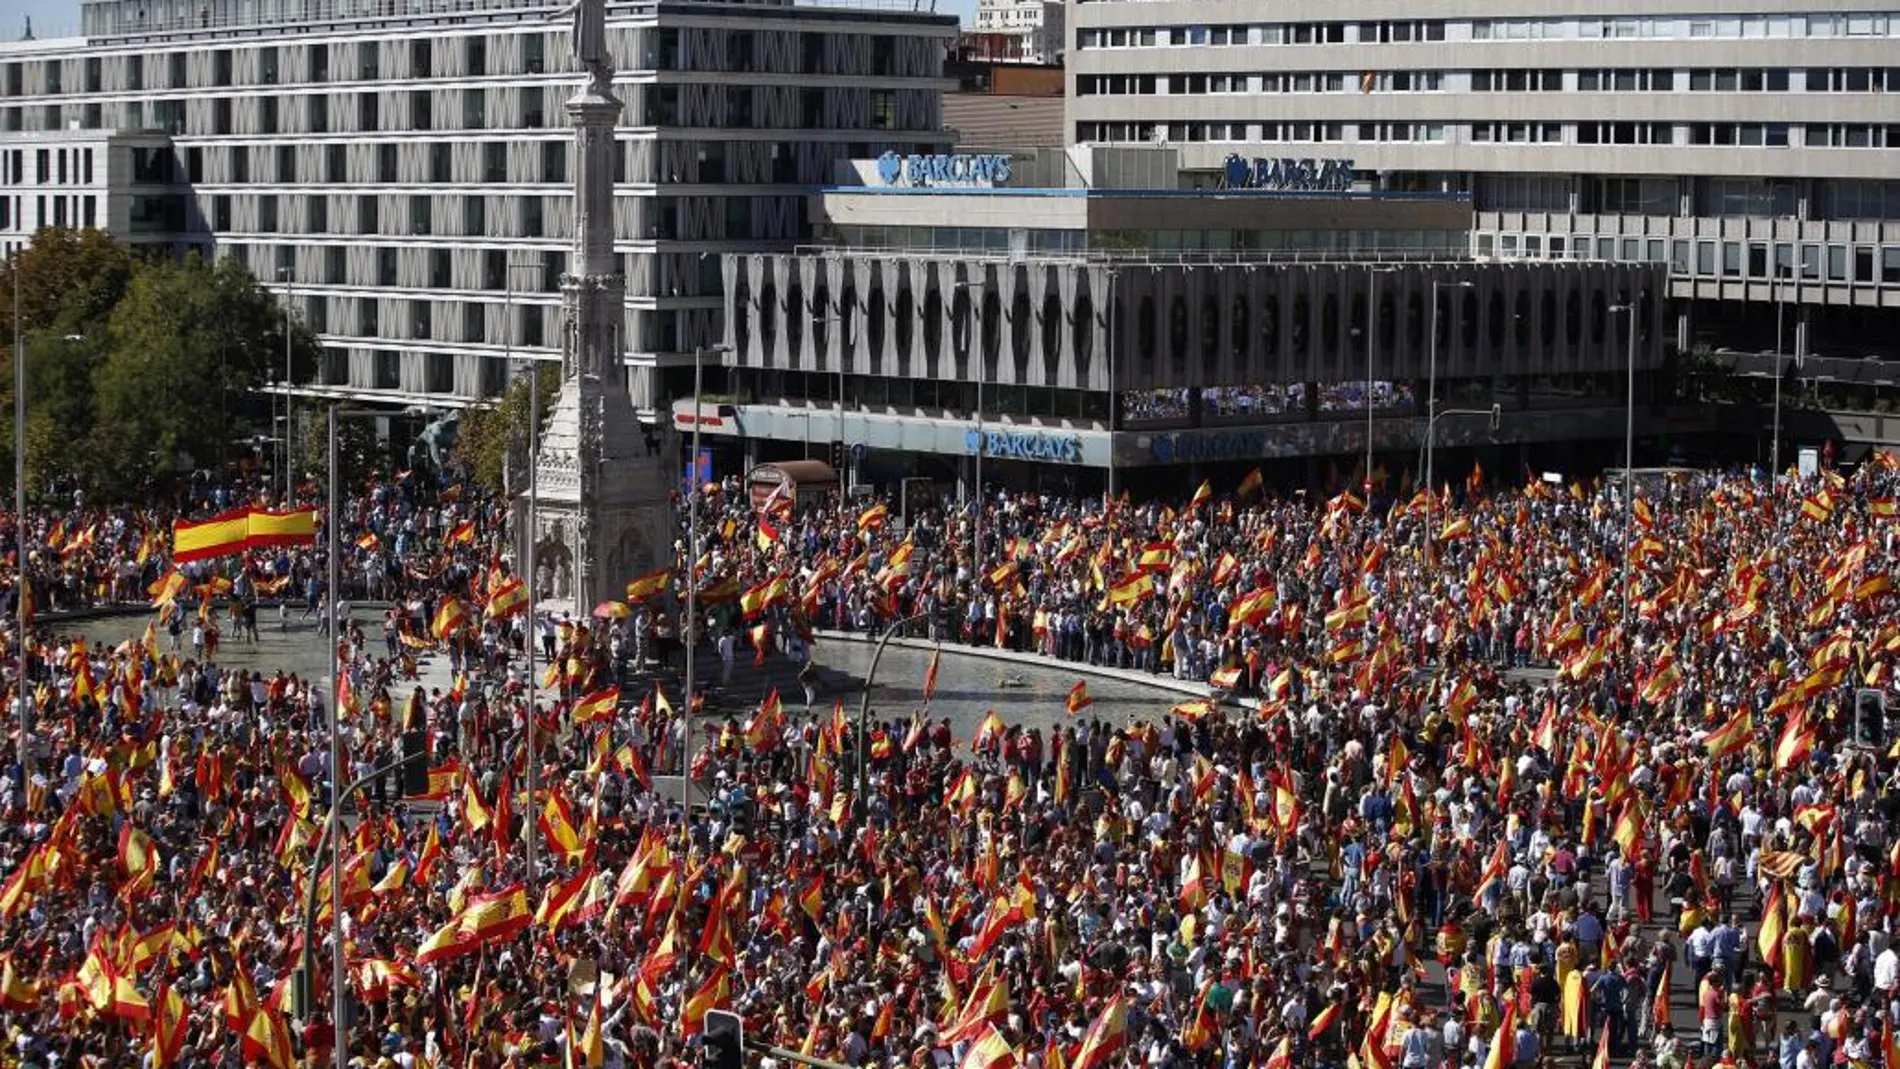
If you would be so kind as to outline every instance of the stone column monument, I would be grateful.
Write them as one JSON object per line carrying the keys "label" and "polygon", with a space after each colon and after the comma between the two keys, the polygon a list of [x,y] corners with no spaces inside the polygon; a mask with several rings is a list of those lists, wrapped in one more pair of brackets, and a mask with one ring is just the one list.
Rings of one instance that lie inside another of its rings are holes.
{"label": "stone column monument", "polygon": [[[573,18],[572,51],[589,81],[565,104],[574,128],[574,245],[568,272],[560,278],[563,298],[562,376],[558,394],[533,462],[537,498],[532,559],[541,609],[583,617],[601,600],[623,597],[626,580],[672,563],[675,528],[671,490],[681,475],[670,427],[650,437],[638,423],[628,393],[622,355],[625,282],[614,246],[615,124],[624,107],[612,90],[613,72],[605,26],[605,0],[577,0],[563,12]],[[525,495],[516,503],[525,515]]]}

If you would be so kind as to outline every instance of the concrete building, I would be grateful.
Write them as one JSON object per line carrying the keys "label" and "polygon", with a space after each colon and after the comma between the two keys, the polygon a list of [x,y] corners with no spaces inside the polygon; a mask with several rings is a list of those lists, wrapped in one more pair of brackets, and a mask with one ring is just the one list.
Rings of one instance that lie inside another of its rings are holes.
{"label": "concrete building", "polygon": [[[566,193],[573,165],[565,103],[576,81],[558,4],[501,0],[296,0],[88,0],[80,38],[0,44],[0,159],[23,161],[17,186],[0,186],[10,208],[8,241],[60,220],[56,199],[39,211],[37,158],[76,139],[100,139],[145,157],[160,182],[119,186],[116,163],[95,171],[95,218],[127,237],[155,225],[152,237],[242,258],[265,284],[280,288],[327,345],[328,358],[309,394],[450,406],[500,390],[518,360],[559,358],[559,277],[568,270],[574,220]],[[719,253],[791,247],[806,237],[805,191],[826,181],[836,158],[936,150],[946,143],[940,105],[944,51],[956,20],[894,5],[637,0],[611,8],[606,32],[626,112],[616,133],[614,239],[627,284],[621,345],[633,402],[645,414],[690,389],[692,351],[717,342],[721,316]]]}
{"label": "concrete building", "polygon": [[1398,8],[1371,0],[1313,3],[1087,0],[1071,8],[1068,25],[1069,132],[1077,143],[1176,145],[1190,185],[1282,185],[1277,160],[1334,160],[1359,189],[1468,191],[1474,207],[1471,253],[1486,261],[1601,260],[1665,265],[1675,303],[1674,340],[1685,349],[1731,344],[1793,352],[1796,321],[1806,319],[1808,352],[1894,356],[1900,284],[1900,11],[1873,10],[1853,0],[1774,0],[1737,6],[1670,0],[1600,4],[1539,0],[1495,12],[1452,0],[1422,0]]}
{"label": "concrete building", "polygon": [[48,131],[30,141],[0,137],[0,256],[9,256],[30,241],[33,232],[42,226],[105,229],[134,246],[166,248],[189,244],[196,239],[189,233],[185,212],[185,189],[173,165],[173,148],[167,136],[148,132],[81,129]]}
{"label": "concrete building", "polygon": [[1059,62],[1065,42],[1065,4],[1060,0],[978,0],[975,18],[975,34],[981,37],[993,37],[1007,43],[994,58],[1008,61],[1042,64]]}
{"label": "concrete building", "polygon": [[[1285,482],[1327,484],[1362,466],[1370,435],[1375,473],[1417,476],[1432,412],[1457,411],[1429,437],[1439,447],[1502,449],[1487,463],[1581,465],[1589,449],[1620,455],[1628,379],[1646,380],[1661,361],[1665,265],[1475,262],[1466,255],[1471,202],[1458,194],[1178,189],[1175,150],[1076,148],[1046,153],[856,161],[814,201],[833,245],[725,258],[729,357],[712,400],[675,402],[676,425],[701,428],[725,446],[724,471],[780,459],[819,459],[843,467],[846,486],[921,477],[969,490],[981,454],[985,482],[1094,491],[1107,485],[1179,491],[1184,479],[1266,464]],[[1181,248],[1186,232],[1201,235],[1195,251]]]}
{"label": "concrete building", "polygon": [[995,57],[994,45],[1011,39],[988,35],[964,34],[946,63],[945,75],[956,80],[956,89],[943,97],[943,112],[946,129],[955,135],[960,151],[971,151],[971,146],[1006,150],[1065,146],[1063,70],[1059,64],[1032,64]]}

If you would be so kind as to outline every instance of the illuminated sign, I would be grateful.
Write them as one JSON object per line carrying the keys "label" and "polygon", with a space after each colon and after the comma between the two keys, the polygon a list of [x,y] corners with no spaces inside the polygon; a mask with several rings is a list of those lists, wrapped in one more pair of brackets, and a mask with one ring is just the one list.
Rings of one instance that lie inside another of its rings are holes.
{"label": "illuminated sign", "polygon": [[993,458],[1064,463],[1079,463],[1082,458],[1082,442],[1079,436],[1028,432],[1014,432],[986,429],[982,431],[971,429],[966,433],[965,446],[968,453],[974,454],[981,450],[982,455]]}
{"label": "illuminated sign", "polygon": [[923,154],[901,155],[895,152],[886,152],[875,160],[877,176],[884,185],[928,188],[1001,186],[1009,181],[1012,174],[1011,157],[1006,154]]}
{"label": "illuminated sign", "polygon": [[1310,192],[1343,192],[1352,190],[1354,185],[1354,161],[1349,159],[1283,158],[1258,157],[1250,160],[1233,153],[1224,162],[1225,183],[1228,188]]}

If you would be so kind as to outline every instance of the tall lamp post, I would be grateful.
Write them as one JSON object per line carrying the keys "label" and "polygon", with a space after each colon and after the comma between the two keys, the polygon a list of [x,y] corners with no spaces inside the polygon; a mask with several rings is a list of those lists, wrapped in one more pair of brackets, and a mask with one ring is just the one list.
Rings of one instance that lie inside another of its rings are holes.
{"label": "tall lamp post", "polygon": [[856,732],[857,792],[857,813],[860,824],[868,818],[869,809],[868,794],[868,768],[869,750],[868,731],[872,689],[881,657],[889,641],[902,629],[912,623],[926,618],[930,613],[917,613],[894,621],[886,627],[877,644],[862,689]]}
{"label": "tall lamp post", "polygon": [[26,470],[26,344],[22,313],[21,286],[24,252],[23,248],[12,253],[10,269],[13,283],[15,498],[18,650],[18,676],[16,694],[20,738],[18,750],[22,774],[22,791],[32,777],[32,757],[30,739],[31,708],[27,692],[29,662],[27,632],[29,621],[27,530],[25,481]]}
{"label": "tall lamp post", "polygon": [[1627,321],[1626,346],[1626,419],[1624,448],[1623,509],[1623,548],[1619,579],[1622,622],[1627,636],[1631,600],[1630,579],[1630,558],[1633,545],[1633,496],[1634,460],[1633,456],[1635,381],[1635,354],[1638,305],[1633,296],[1628,302],[1610,306],[1609,311],[1625,314]]}
{"label": "tall lamp post", "polygon": [[1368,269],[1368,304],[1366,326],[1366,343],[1367,353],[1365,391],[1366,443],[1363,488],[1369,508],[1373,490],[1374,438],[1374,366],[1377,353],[1377,324],[1379,313],[1378,284],[1379,276],[1396,272],[1397,268],[1376,266]]}
{"label": "tall lamp post", "polygon": [[[328,772],[332,798],[323,835],[333,844],[339,840],[342,805],[349,791],[344,791],[341,692],[341,659],[338,608],[340,591],[340,518],[338,425],[341,419],[376,418],[386,414],[375,410],[347,410],[332,406],[327,412],[327,501],[325,522],[327,603],[326,607],[327,637],[329,643]],[[346,998],[342,887],[342,865],[330,865],[333,956],[331,971],[331,1000],[332,1026],[336,1033],[336,1069],[348,1069],[345,1016]],[[307,934],[306,947],[312,942]]]}
{"label": "tall lamp post", "polygon": [[700,555],[699,503],[703,490],[698,477],[703,423],[702,399],[704,358],[709,354],[729,354],[734,350],[730,344],[697,347],[694,353],[693,424],[688,469],[691,473],[687,496],[689,537],[685,619],[682,634],[685,646],[685,655],[680,777],[681,825],[684,830],[690,827],[691,782],[690,773],[693,709],[696,681],[696,654],[699,636],[697,605],[698,578],[695,572]]}
{"label": "tall lamp post", "polygon": [[283,288],[281,299],[283,312],[284,358],[283,398],[284,408],[284,431],[280,451],[283,461],[283,476],[281,504],[287,505],[291,498],[293,485],[293,463],[291,444],[294,426],[293,417],[293,388],[291,305],[293,268],[280,266],[277,273]]}
{"label": "tall lamp post", "polygon": [[1432,463],[1431,428],[1436,419],[1436,374],[1438,347],[1440,305],[1439,294],[1441,289],[1470,289],[1473,285],[1472,280],[1462,279],[1449,282],[1435,279],[1431,286],[1431,305],[1430,341],[1428,361],[1427,428],[1425,458],[1423,466],[1424,482],[1428,502],[1434,486]]}
{"label": "tall lamp post", "polygon": [[[527,599],[527,619],[524,645],[526,652],[526,678],[524,684],[527,704],[523,739],[528,800],[531,807],[537,790],[538,770],[536,760],[536,704],[538,697],[538,678],[535,667],[538,619],[536,609],[537,595],[533,562],[538,504],[538,479],[536,473],[536,458],[538,454],[540,401],[538,361],[530,356],[524,366],[529,388],[529,412],[525,472],[528,485],[528,505],[521,532],[519,568]],[[504,260],[504,311],[502,327],[504,368],[512,362],[515,327],[515,272],[540,268],[535,262],[515,259],[512,255]],[[524,835],[526,871],[531,882],[537,870],[538,850],[537,835]]]}

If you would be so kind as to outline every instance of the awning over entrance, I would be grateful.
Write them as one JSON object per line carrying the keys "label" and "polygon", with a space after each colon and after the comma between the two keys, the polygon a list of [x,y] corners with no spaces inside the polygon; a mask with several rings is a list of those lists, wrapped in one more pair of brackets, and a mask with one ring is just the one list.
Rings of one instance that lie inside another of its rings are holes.
{"label": "awning over entrance", "polygon": [[801,459],[760,464],[752,469],[746,480],[753,507],[759,507],[776,492],[796,504],[811,497],[820,497],[835,490],[839,484],[837,473],[828,463],[819,460]]}

